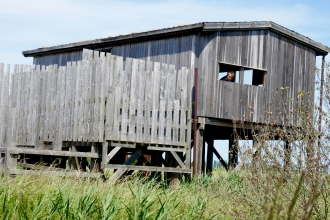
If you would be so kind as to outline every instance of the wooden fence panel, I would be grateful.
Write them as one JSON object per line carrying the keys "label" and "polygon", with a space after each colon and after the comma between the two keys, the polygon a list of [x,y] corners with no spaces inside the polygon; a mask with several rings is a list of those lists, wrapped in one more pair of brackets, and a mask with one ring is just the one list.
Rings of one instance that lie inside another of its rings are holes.
{"label": "wooden fence panel", "polygon": [[[82,61],[74,62],[68,62],[66,66],[20,66],[16,65],[12,74],[4,72],[4,65],[0,63],[0,123],[6,125],[0,127],[0,145],[4,146],[4,142],[10,140],[14,145],[31,146],[41,149],[46,142],[53,142],[53,150],[61,150],[64,141],[102,142],[106,140],[160,145],[179,146],[187,146],[190,142],[192,96],[191,94],[193,83],[192,71],[186,68],[176,71],[175,66],[166,64],[128,58],[124,62],[123,57],[115,56],[107,53],[84,50]],[[16,107],[14,111],[4,110],[3,106],[9,109]]]}

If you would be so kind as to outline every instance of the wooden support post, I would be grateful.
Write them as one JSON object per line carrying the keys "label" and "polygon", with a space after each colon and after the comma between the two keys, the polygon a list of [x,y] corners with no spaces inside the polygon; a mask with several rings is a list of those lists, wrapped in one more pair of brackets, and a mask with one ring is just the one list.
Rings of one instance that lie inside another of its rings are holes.
{"label": "wooden support post", "polygon": [[[136,160],[143,154],[143,150],[142,149],[138,149],[135,153],[131,155],[128,159],[123,165],[134,165]],[[120,168],[111,176],[109,180],[111,183],[115,183],[128,169],[129,168]]]}
{"label": "wooden support post", "polygon": [[237,164],[238,162],[238,154],[237,149],[238,151],[236,144],[238,143],[234,142],[232,141],[234,140],[229,139],[229,155],[228,160],[229,170],[233,170]]}
{"label": "wooden support post", "polygon": [[0,172],[5,169],[5,152],[1,152],[0,150]]}
{"label": "wooden support post", "polygon": [[206,168],[205,164],[206,164],[205,158],[206,152],[206,147],[204,139],[203,141],[203,145],[202,148],[203,146],[202,151],[202,174],[205,174],[206,169],[204,168]]}
{"label": "wooden support post", "polygon": [[290,143],[287,141],[285,141],[284,152],[284,171],[286,172],[290,171],[291,161],[291,150]]}
{"label": "wooden support post", "polygon": [[109,146],[108,142],[104,139],[102,146],[102,157],[101,168],[104,172],[105,166],[108,162],[109,161],[108,158],[108,146]]}
{"label": "wooden support post", "polygon": [[16,170],[17,166],[17,162],[18,156],[17,154],[10,154],[9,149],[6,150],[5,167],[7,171],[7,174],[9,174],[11,170]]}
{"label": "wooden support post", "polygon": [[243,84],[244,80],[244,69],[245,68],[241,67],[239,73],[239,83],[242,84]]}
{"label": "wooden support post", "polygon": [[[96,173],[100,172],[100,162],[101,162],[99,158],[91,158],[90,172],[92,172]],[[93,145],[91,149],[92,153],[101,153],[102,148],[101,148],[100,144],[95,144],[95,146]]]}
{"label": "wooden support post", "polygon": [[212,174],[213,166],[213,156],[214,140],[212,139],[207,141],[206,141],[208,145],[207,155],[206,168],[206,173]]}
{"label": "wooden support post", "polygon": [[[162,152],[157,151],[153,151],[151,155],[151,166],[162,167],[162,159],[161,154]],[[151,172],[151,178],[158,180],[162,179],[161,178],[161,172]]]}
{"label": "wooden support post", "polygon": [[204,130],[202,129],[198,129],[196,133],[196,145],[195,143],[196,151],[195,149],[196,154],[195,159],[196,157],[196,161],[193,162],[196,163],[196,175],[200,175],[202,174],[202,170],[203,150],[203,138]]}

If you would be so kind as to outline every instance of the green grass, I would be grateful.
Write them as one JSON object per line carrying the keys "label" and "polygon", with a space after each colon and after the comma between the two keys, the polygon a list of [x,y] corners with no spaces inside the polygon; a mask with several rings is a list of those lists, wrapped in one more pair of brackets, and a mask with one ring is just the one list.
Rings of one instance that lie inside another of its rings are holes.
{"label": "green grass", "polygon": [[[263,179],[253,180],[253,174],[246,171],[238,173],[227,173],[222,170],[217,170],[212,177],[197,178],[189,182],[183,182],[174,189],[161,182],[147,181],[136,176],[121,181],[115,185],[99,180],[77,179],[73,178],[31,175],[8,177],[1,175],[0,196],[0,219],[234,219],[272,219],[283,218],[287,219],[302,218],[306,215],[306,205],[310,200],[312,192],[304,184],[299,175],[291,177],[290,181],[278,181],[267,177]],[[310,217],[320,218],[329,217],[324,210],[327,200],[320,196],[315,198]]]}

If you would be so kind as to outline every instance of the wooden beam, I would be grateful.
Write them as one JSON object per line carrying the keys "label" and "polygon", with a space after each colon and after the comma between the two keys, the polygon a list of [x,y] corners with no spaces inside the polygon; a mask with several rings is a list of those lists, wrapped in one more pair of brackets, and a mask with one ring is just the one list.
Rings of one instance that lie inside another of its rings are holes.
{"label": "wooden beam", "polygon": [[226,163],[218,152],[214,147],[215,146],[211,145],[213,152],[217,157],[226,170],[228,171],[228,167],[227,163]]}
{"label": "wooden beam", "polygon": [[180,158],[176,152],[171,151],[171,153],[175,159],[179,164],[181,167],[181,168],[185,168],[185,164],[182,162]]}
{"label": "wooden beam", "polygon": [[[138,149],[135,153],[128,158],[128,160],[122,165],[134,165],[136,160],[142,155],[143,151],[142,149]],[[109,181],[112,183],[115,183],[127,170],[127,168],[125,167],[119,169],[110,177]],[[108,167],[108,165],[104,166],[107,167]]]}
{"label": "wooden beam", "polygon": [[98,153],[79,152],[69,151],[63,151],[45,150],[33,149],[15,148],[10,148],[8,149],[11,154],[24,154],[43,155],[61,156],[76,157],[97,158],[101,158],[102,155]]}
{"label": "wooden beam", "polygon": [[196,132],[196,145],[195,143],[196,151],[196,161],[193,162],[196,163],[196,174],[198,175],[202,174],[202,163],[203,157],[202,159],[203,149],[203,142],[204,142],[203,138],[204,130],[200,129],[199,128]]}
{"label": "wooden beam", "polygon": [[104,139],[102,146],[102,156],[101,169],[104,169],[106,164],[108,163],[108,147],[109,145],[107,141],[105,140]]}
{"label": "wooden beam", "polygon": [[27,174],[32,174],[46,176],[51,176],[55,175],[64,176],[83,177],[86,177],[99,178],[101,174],[95,173],[80,172],[67,170],[59,171],[43,171],[25,170],[9,170],[9,174],[14,174],[18,175]]}
{"label": "wooden beam", "polygon": [[111,152],[106,156],[108,157],[106,163],[107,164],[115,155],[121,148],[122,147],[115,147],[115,148],[111,150]]}
{"label": "wooden beam", "polygon": [[237,166],[238,162],[238,150],[237,143],[236,143],[230,139],[229,140],[229,148],[228,163],[229,169],[232,170]]}
{"label": "wooden beam", "polygon": [[108,164],[107,163],[106,168],[111,169],[124,169],[125,171],[130,170],[150,171],[166,172],[179,173],[192,173],[192,170],[190,169],[175,168],[167,167],[162,167],[148,166],[144,166],[126,165],[122,165]]}
{"label": "wooden beam", "polygon": [[241,67],[239,73],[239,83],[242,84],[243,84],[244,80],[244,69],[245,68]]}
{"label": "wooden beam", "polygon": [[213,167],[213,152],[214,140],[212,139],[213,140],[208,140],[207,142],[208,146],[206,166],[206,172],[208,173],[212,173]]}
{"label": "wooden beam", "polygon": [[35,164],[23,163],[18,163],[17,165],[22,167],[25,168],[36,170],[42,170],[57,171],[64,171],[64,169],[60,168],[53,167],[42,165]]}

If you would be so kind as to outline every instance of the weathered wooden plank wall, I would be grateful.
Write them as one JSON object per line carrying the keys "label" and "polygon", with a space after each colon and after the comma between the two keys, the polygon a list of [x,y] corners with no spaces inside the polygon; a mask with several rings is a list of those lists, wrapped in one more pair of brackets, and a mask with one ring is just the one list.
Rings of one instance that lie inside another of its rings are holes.
{"label": "weathered wooden plank wall", "polygon": [[59,66],[66,66],[67,62],[74,62],[81,61],[82,59],[82,50],[78,51],[70,52],[66,53],[54,54],[42,56],[34,57],[33,62],[34,65],[43,65],[47,66],[56,64]]}
{"label": "weathered wooden plank wall", "polygon": [[[112,46],[112,55],[123,56],[123,63],[128,58],[140,59],[146,61],[158,62],[176,66],[178,72],[183,65],[192,69],[198,66],[199,72],[199,93],[198,116],[229,119],[247,120],[253,122],[261,122],[266,115],[271,113],[271,120],[277,120],[281,118],[291,123],[295,123],[297,117],[289,112],[297,107],[297,93],[301,91],[310,92],[311,102],[313,104],[314,92],[314,83],[315,51],[281,35],[268,30],[225,31],[203,32],[199,35],[191,35],[133,43],[127,43]],[[263,88],[251,85],[238,86],[238,84],[232,85],[218,81],[219,62],[257,69],[266,70],[265,80]],[[279,115],[278,106],[287,102],[284,110]],[[284,93],[281,88],[289,87]],[[68,57],[64,53],[61,58]],[[293,120],[286,120],[291,116]],[[153,63],[150,69],[154,69]],[[34,58],[37,60],[42,58]]]}
{"label": "weathered wooden plank wall", "polygon": [[[61,150],[63,141],[101,142],[105,140],[186,147],[190,144],[191,118],[192,99],[190,93],[193,86],[193,72],[186,68],[176,71],[174,66],[160,63],[129,58],[124,61],[122,57],[90,50],[83,50],[83,61],[73,62],[68,62],[66,66],[53,65],[49,66],[29,66],[22,68],[20,72],[17,67],[12,75],[12,81],[9,80],[9,72],[5,75],[3,65],[0,66],[1,82],[1,103],[12,103],[6,108],[17,109],[17,114],[12,116],[8,115],[16,112],[5,111],[0,108],[0,122],[6,126],[1,126],[0,134],[0,140],[9,140],[4,132],[8,132],[6,118],[17,118],[15,141],[16,145],[33,146],[40,149],[45,142],[52,142],[55,150]],[[9,83],[15,85],[11,91],[11,96],[9,100]]]}

